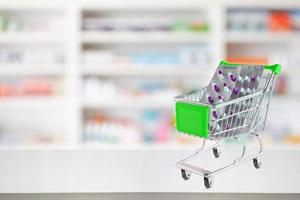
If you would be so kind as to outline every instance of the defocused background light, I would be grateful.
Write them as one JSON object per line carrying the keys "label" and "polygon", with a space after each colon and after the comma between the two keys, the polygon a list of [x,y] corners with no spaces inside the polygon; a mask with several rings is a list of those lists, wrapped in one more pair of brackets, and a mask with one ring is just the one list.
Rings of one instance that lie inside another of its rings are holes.
{"label": "defocused background light", "polygon": [[276,83],[276,89],[269,115],[268,124],[264,138],[265,144],[277,147],[300,147],[299,102],[299,69],[300,57],[299,53],[300,36],[300,2],[292,4],[282,2],[238,1],[223,1],[210,3],[205,1],[189,1],[173,3],[169,1],[144,2],[134,1],[57,1],[50,2],[33,1],[14,3],[8,0],[1,0],[0,7],[0,139],[1,148],[25,148],[46,147],[81,148],[85,147],[132,148],[170,147],[181,148],[192,145],[197,145],[198,140],[176,133],[174,126],[174,105],[172,98],[183,91],[201,87],[207,84],[219,62],[223,60],[240,63],[282,63],[283,73]]}

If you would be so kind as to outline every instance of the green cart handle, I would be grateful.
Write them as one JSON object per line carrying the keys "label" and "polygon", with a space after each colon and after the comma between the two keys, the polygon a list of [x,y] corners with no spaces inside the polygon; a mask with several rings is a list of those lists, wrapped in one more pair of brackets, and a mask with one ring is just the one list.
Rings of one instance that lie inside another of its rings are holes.
{"label": "green cart handle", "polygon": [[279,64],[274,64],[272,65],[265,65],[264,68],[272,71],[274,74],[279,75],[281,72],[281,65]]}
{"label": "green cart handle", "polygon": [[[279,64],[274,64],[272,65],[264,65],[264,69],[271,70],[274,74],[279,75],[281,72],[281,65]],[[221,60],[220,65],[224,65],[234,67],[241,65],[242,64],[234,63],[230,63],[226,61],[222,61]]]}

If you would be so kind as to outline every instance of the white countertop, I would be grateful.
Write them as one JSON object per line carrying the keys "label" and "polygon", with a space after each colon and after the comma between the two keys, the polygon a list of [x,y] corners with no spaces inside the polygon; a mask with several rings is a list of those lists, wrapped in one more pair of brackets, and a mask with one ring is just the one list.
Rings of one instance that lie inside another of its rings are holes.
{"label": "white countertop", "polygon": [[[179,169],[175,166],[176,162],[193,152],[188,150],[0,150],[0,193],[77,193],[128,192],[213,192],[236,193],[296,193],[300,192],[300,150],[266,150],[263,155],[263,167],[257,171],[251,163],[245,163],[216,176],[214,185],[212,189],[208,190],[204,188],[202,177],[193,174],[189,181],[185,181],[181,178]],[[215,159],[211,155],[210,159]]]}

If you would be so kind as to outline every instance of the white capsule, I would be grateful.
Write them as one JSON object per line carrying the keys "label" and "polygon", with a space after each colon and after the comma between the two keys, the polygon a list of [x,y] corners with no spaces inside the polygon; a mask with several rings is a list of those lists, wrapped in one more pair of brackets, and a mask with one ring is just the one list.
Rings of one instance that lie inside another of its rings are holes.
{"label": "white capsule", "polygon": [[241,88],[240,93],[244,94],[242,95],[246,94],[246,90],[243,88]]}
{"label": "white capsule", "polygon": [[244,79],[244,81],[249,82],[250,81],[250,77],[246,75]]}
{"label": "white capsule", "polygon": [[243,82],[244,81],[242,77],[240,76],[238,76],[238,80],[239,82]]}
{"label": "white capsule", "polygon": [[225,86],[224,88],[224,92],[227,93],[231,92],[229,91],[231,90],[227,87],[229,86]]}
{"label": "white capsule", "polygon": [[251,94],[252,90],[249,88],[248,87],[246,93],[249,94]]}

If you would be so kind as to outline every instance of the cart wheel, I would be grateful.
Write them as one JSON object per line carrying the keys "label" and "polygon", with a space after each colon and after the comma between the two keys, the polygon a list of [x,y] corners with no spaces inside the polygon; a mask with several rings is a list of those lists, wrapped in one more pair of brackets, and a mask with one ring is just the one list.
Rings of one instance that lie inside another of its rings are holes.
{"label": "cart wheel", "polygon": [[215,158],[219,158],[221,153],[218,149],[219,148],[213,148],[213,153],[215,157]]}
{"label": "cart wheel", "polygon": [[206,188],[207,189],[211,188],[213,183],[213,182],[212,178],[204,177],[204,184]]}
{"label": "cart wheel", "polygon": [[187,172],[183,169],[181,169],[182,178],[185,180],[188,180],[191,176],[191,174]]}
{"label": "cart wheel", "polygon": [[253,161],[254,166],[257,170],[258,169],[261,167],[262,163],[256,158],[254,158]]}

